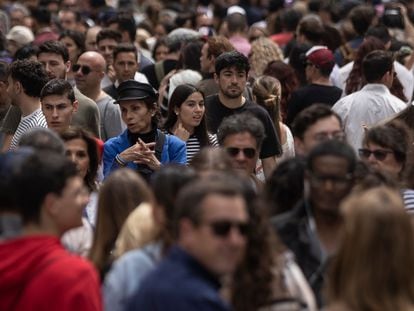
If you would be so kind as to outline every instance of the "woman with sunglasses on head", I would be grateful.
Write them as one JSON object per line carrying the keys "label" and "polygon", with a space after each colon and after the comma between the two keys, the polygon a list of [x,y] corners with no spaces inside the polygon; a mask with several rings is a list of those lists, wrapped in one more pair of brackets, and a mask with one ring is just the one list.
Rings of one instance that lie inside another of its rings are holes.
{"label": "woman with sunglasses on head", "polygon": [[396,181],[400,183],[401,190],[404,200],[407,210],[414,210],[414,190],[407,189],[407,185],[411,184],[410,177],[406,174],[411,171],[412,163],[412,139],[409,131],[405,125],[399,121],[393,121],[387,124],[376,126],[367,130],[364,137],[362,147],[358,152],[361,159],[371,167],[389,176]]}
{"label": "woman with sunglasses on head", "polygon": [[165,134],[158,129],[157,121],[158,123],[156,100],[156,94],[153,88],[148,84],[138,82],[134,80],[128,80],[121,83],[118,88],[118,98],[116,103],[120,105],[122,119],[128,128],[122,134],[107,141],[104,146],[104,153],[103,157],[104,169],[104,176],[107,177],[112,171],[125,166],[135,170],[145,179],[148,180],[153,172],[160,169],[162,164],[171,163],[186,164],[186,147],[185,143],[173,135]]}
{"label": "woman with sunglasses on head", "polygon": [[205,114],[204,97],[203,93],[194,86],[189,84],[184,84],[178,86],[173,92],[169,101],[168,114],[164,127],[166,131],[178,137],[182,140],[186,142],[187,152],[187,163],[189,163],[193,157],[202,147],[209,146],[218,146],[216,136],[210,135],[207,131],[205,119]]}

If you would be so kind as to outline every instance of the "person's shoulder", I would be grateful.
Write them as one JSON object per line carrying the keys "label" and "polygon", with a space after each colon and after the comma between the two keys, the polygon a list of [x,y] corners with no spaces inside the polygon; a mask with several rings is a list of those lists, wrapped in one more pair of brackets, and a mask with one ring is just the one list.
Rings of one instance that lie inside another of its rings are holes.
{"label": "person's shoulder", "polygon": [[214,94],[207,96],[205,99],[205,103],[206,105],[220,103],[220,101],[218,95],[219,94]]}
{"label": "person's shoulder", "polygon": [[113,146],[118,144],[122,144],[128,141],[127,134],[127,130],[126,130],[119,135],[111,138],[104,142],[104,146],[105,148],[109,146]]}
{"label": "person's shoulder", "polygon": [[168,143],[169,145],[180,146],[186,145],[186,142],[185,142],[178,137],[172,134],[164,133],[164,136],[165,134],[167,138],[165,143]]}
{"label": "person's shoulder", "polygon": [[80,91],[78,88],[74,87],[74,94],[76,99],[79,103],[79,105],[89,106],[94,107],[96,107],[96,105],[94,101],[93,100],[82,93]]}
{"label": "person's shoulder", "polygon": [[304,216],[304,204],[305,203],[301,202],[300,203],[296,205],[293,209],[285,212],[279,215],[277,215],[271,218],[271,222],[274,227],[278,230],[280,230],[284,229],[288,227],[296,227],[297,225],[301,220]]}

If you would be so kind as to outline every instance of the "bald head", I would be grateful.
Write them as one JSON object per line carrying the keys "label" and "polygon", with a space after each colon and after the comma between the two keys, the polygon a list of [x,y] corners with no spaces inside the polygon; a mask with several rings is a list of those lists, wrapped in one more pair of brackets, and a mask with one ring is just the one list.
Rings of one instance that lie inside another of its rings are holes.
{"label": "bald head", "polygon": [[92,94],[99,93],[101,81],[105,75],[106,66],[106,62],[102,55],[96,52],[92,51],[88,51],[80,55],[78,59],[77,64],[79,68],[75,73],[75,77],[76,85],[82,93],[94,99],[95,96],[92,96]]}
{"label": "bald head", "polygon": [[93,51],[87,51],[80,55],[80,56],[78,60],[79,63],[79,60],[83,60],[88,62],[92,69],[97,70],[105,71],[106,69],[106,62],[102,55],[100,53]]}

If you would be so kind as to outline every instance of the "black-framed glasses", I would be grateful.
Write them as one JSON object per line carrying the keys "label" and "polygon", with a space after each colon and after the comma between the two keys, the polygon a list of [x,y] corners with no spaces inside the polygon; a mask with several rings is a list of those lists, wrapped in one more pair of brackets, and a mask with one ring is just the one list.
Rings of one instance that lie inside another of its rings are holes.
{"label": "black-framed glasses", "polygon": [[372,154],[376,160],[381,161],[385,160],[388,154],[392,154],[395,152],[391,150],[381,150],[383,149],[372,150],[364,148],[360,148],[362,149],[358,149],[358,153],[361,158],[368,159],[371,155]]}
{"label": "black-framed glasses", "polygon": [[90,67],[85,65],[74,64],[72,67],[72,71],[74,72],[78,72],[79,70],[80,68],[83,75],[87,75],[92,71]]}
{"label": "black-framed glasses", "polygon": [[227,220],[220,220],[218,221],[214,221],[206,224],[211,228],[211,229],[214,235],[218,237],[227,237],[232,229],[236,228],[241,236],[246,236],[248,232],[249,228],[249,224],[244,222],[240,222]]}
{"label": "black-framed glasses", "polygon": [[247,158],[251,159],[255,157],[256,153],[256,149],[252,148],[243,148],[229,147],[225,149],[227,150],[227,153],[232,157],[236,157],[241,151]]}

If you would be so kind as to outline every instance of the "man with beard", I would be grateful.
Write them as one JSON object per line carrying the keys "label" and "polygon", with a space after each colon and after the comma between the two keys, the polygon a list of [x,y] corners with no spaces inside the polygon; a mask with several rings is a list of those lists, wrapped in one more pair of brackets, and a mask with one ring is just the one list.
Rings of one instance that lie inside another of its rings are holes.
{"label": "man with beard", "polygon": [[[50,79],[66,79],[67,73],[71,66],[67,49],[63,44],[57,41],[48,41],[40,45],[37,55],[38,60],[44,67]],[[73,124],[82,127],[86,129],[99,138],[100,137],[99,126],[99,112],[95,103],[89,98],[84,95],[75,87],[74,90],[76,99],[79,103],[77,112],[74,115],[72,120]],[[10,144],[11,138],[16,130],[21,116],[21,110],[14,106],[11,106],[6,115],[0,131],[6,134],[4,140],[2,151],[7,150]]]}
{"label": "man with beard", "polygon": [[276,164],[275,156],[281,155],[282,151],[279,139],[277,135],[272,121],[269,115],[265,109],[244,97],[243,94],[247,81],[248,73],[250,69],[248,59],[242,54],[236,51],[232,51],[221,54],[216,60],[215,67],[215,79],[219,87],[219,93],[207,97],[205,102],[206,110],[206,119],[209,132],[215,134],[224,118],[234,114],[248,111],[261,121],[265,129],[265,138],[260,151],[260,158],[262,162],[265,176],[269,176]]}

